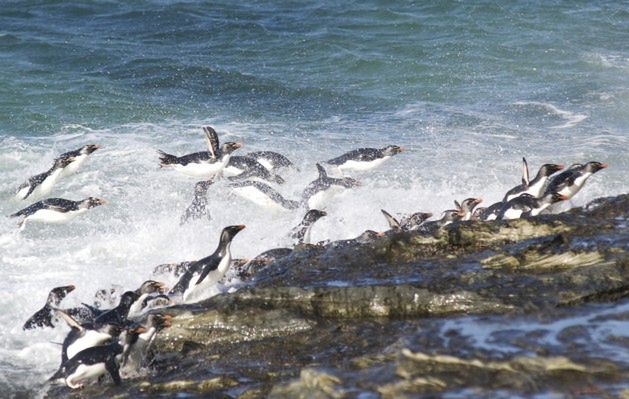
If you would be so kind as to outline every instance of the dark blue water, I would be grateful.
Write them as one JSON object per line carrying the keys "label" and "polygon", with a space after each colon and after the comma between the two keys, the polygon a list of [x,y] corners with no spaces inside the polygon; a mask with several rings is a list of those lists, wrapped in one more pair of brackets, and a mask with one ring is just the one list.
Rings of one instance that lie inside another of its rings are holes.
{"label": "dark blue water", "polygon": [[0,292],[13,292],[0,295],[1,385],[14,392],[35,388],[58,364],[58,348],[48,342],[62,339],[64,331],[23,333],[18,325],[40,306],[49,288],[69,282],[78,286],[70,301],[87,301],[96,289],[116,283],[129,288],[144,279],[155,264],[204,256],[225,223],[247,223],[240,247],[234,245],[235,256],[251,256],[269,247],[285,244],[285,233],[302,215],[274,215],[237,200],[217,189],[210,202],[215,219],[208,225],[178,226],[179,215],[190,200],[192,181],[157,168],[156,149],[182,154],[204,149],[200,126],[211,123],[223,138],[243,142],[243,150],[280,149],[301,166],[302,172],[289,177],[281,192],[294,199],[315,175],[313,164],[359,146],[405,145],[409,151],[394,158],[375,173],[358,176],[364,186],[337,199],[313,236],[315,240],[347,238],[369,228],[382,229],[387,225],[378,213],[381,207],[395,212],[428,211],[438,214],[457,199],[481,195],[490,203],[519,181],[519,160],[526,155],[533,170],[545,162],[570,163],[597,160],[610,163],[610,168],[594,176],[572,205],[579,205],[594,197],[622,193],[629,189],[629,130],[629,7],[626,2],[524,1],[506,3],[453,1],[418,4],[403,2],[353,1],[346,2],[250,1],[245,3],[185,1],[29,1],[4,1],[0,7],[0,173],[1,214],[13,213],[23,205],[9,199],[14,189],[29,176],[47,169],[57,154],[92,142],[104,145],[78,175],[60,182],[53,195],[76,199],[93,194],[108,199],[111,205],[68,226],[43,226],[17,234],[13,220],[0,220]]}

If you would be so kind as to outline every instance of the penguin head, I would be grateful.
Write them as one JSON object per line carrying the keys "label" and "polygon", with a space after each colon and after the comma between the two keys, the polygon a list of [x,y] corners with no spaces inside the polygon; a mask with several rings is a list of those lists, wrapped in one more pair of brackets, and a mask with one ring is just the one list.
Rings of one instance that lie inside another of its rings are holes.
{"label": "penguin head", "polygon": [[164,283],[153,280],[148,280],[143,282],[141,286],[135,292],[141,295],[142,294],[147,294],[159,292],[159,293],[163,293],[167,291],[167,287]]}
{"label": "penguin head", "polygon": [[441,220],[443,222],[450,222],[459,221],[464,215],[464,211],[463,211],[459,209],[451,209],[443,212]]}
{"label": "penguin head", "polygon": [[539,173],[541,177],[542,176],[546,177],[551,175],[565,168],[563,164],[544,164],[540,169]]}
{"label": "penguin head", "polygon": [[238,149],[242,146],[240,143],[230,142],[226,142],[221,146],[221,150],[222,154],[230,154],[234,151]]}
{"label": "penguin head", "polygon": [[325,211],[316,209],[312,209],[308,211],[304,217],[303,222],[306,223],[313,223],[320,219],[320,218],[325,216],[328,214]]}
{"label": "penguin head", "polygon": [[455,201],[455,205],[457,205],[457,210],[460,210],[466,212],[472,212],[475,207],[482,202],[482,198],[468,198],[464,200],[459,205],[457,201]]}
{"label": "penguin head", "polygon": [[195,193],[200,194],[206,194],[209,187],[209,186],[213,184],[213,180],[211,178],[210,180],[202,181],[195,183]]}
{"label": "penguin head", "polygon": [[382,151],[385,156],[392,156],[396,154],[400,153],[404,151],[404,148],[396,145],[390,145],[386,147],[382,150]]}
{"label": "penguin head", "polygon": [[80,206],[81,207],[89,209],[97,206],[104,205],[108,202],[103,199],[92,197],[88,197],[87,199],[83,200]]}
{"label": "penguin head", "polygon": [[82,154],[88,155],[101,148],[101,145],[97,144],[89,144],[84,146],[83,146],[80,151],[81,155]]}
{"label": "penguin head", "polygon": [[228,226],[224,228],[221,234],[221,236],[220,241],[226,243],[226,242],[230,242],[238,233],[246,227],[245,225],[231,225],[233,226]]}
{"label": "penguin head", "polygon": [[608,167],[608,164],[595,161],[592,161],[585,164],[585,171],[591,173],[595,173],[599,171]]}

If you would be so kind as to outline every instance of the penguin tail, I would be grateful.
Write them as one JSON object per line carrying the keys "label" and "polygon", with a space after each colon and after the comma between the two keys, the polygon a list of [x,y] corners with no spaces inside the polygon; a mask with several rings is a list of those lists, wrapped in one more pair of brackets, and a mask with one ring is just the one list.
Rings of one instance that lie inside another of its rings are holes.
{"label": "penguin tail", "polygon": [[164,152],[160,150],[158,150],[159,157],[160,161],[160,167],[166,167],[173,164],[177,163],[178,157],[175,156]]}

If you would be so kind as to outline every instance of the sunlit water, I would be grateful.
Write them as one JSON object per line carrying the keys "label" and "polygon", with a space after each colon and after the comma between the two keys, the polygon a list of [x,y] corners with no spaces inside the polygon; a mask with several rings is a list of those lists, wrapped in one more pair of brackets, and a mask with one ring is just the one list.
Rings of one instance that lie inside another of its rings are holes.
{"label": "sunlit water", "polygon": [[313,241],[352,238],[366,229],[385,230],[381,207],[394,214],[421,211],[440,212],[453,206],[453,200],[480,195],[488,206],[520,181],[520,159],[526,155],[533,174],[542,163],[607,162],[611,167],[593,176],[571,205],[579,206],[594,198],[628,192],[629,59],[626,9],[612,2],[594,5],[559,2],[548,5],[523,3],[511,6],[451,4],[438,6],[380,5],[361,1],[340,6],[319,1],[309,6],[250,2],[246,5],[182,3],[166,1],[121,2],[114,1],[80,5],[21,1],[0,7],[0,195],[0,214],[8,215],[29,204],[12,199],[13,192],[26,178],[49,168],[56,155],[92,143],[102,144],[77,174],[60,180],[51,195],[71,199],[98,196],[109,202],[64,225],[30,224],[20,233],[13,218],[0,218],[0,386],[13,392],[35,389],[59,366],[60,343],[67,329],[21,331],[22,322],[43,305],[50,288],[73,283],[78,288],[65,299],[64,307],[91,301],[97,289],[115,285],[134,290],[159,263],[196,259],[213,252],[222,226],[242,223],[248,226],[233,240],[234,257],[251,257],[266,249],[291,244],[288,234],[304,213],[265,210],[232,195],[223,181],[209,188],[211,221],[199,220],[180,227],[179,218],[192,199],[194,179],[158,167],[157,149],[180,155],[204,149],[201,125],[213,125],[222,139],[243,142],[240,154],[255,150],[279,150],[295,162],[300,170],[283,174],[288,183],[275,187],[289,199],[298,199],[307,183],[316,178],[315,162],[335,157],[350,149],[398,144],[408,149],[374,171],[353,174],[363,185],[338,195],[327,207],[328,214],[313,229]]}

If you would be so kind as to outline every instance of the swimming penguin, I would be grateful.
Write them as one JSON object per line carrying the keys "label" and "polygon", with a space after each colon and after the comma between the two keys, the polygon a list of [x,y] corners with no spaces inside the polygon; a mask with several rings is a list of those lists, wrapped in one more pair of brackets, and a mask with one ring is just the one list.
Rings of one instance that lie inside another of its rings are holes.
{"label": "swimming penguin", "polygon": [[46,304],[26,321],[23,326],[23,330],[32,329],[38,327],[54,327],[53,320],[53,309],[59,306],[60,302],[65,298],[67,294],[71,292],[75,289],[75,285],[68,285],[54,288],[51,290],[47,298]]}
{"label": "swimming penguin", "polygon": [[459,210],[462,215],[461,220],[466,221],[471,220],[474,208],[480,203],[482,202],[482,198],[467,198],[460,203],[455,200],[454,202],[457,210]]}
{"label": "swimming penguin", "polygon": [[247,156],[231,156],[227,165],[223,171],[224,175],[228,177],[231,181],[256,178],[266,181],[281,184],[285,183],[284,179],[280,176],[276,174],[272,174],[268,169],[255,159]]}
{"label": "swimming penguin", "polygon": [[19,227],[23,227],[27,221],[35,221],[49,223],[63,223],[68,221],[94,207],[106,204],[105,200],[93,197],[89,197],[83,200],[75,201],[59,198],[49,198],[35,203],[9,216],[12,217],[23,217],[18,224]]}
{"label": "swimming penguin", "polygon": [[194,197],[191,204],[186,209],[180,220],[180,225],[185,224],[190,219],[199,219],[205,215],[209,221],[211,218],[209,211],[207,208],[208,203],[207,194],[209,187],[213,184],[213,180],[200,181],[195,184]]}
{"label": "swimming penguin", "polygon": [[541,197],[544,191],[544,189],[551,175],[563,169],[565,165],[557,164],[545,164],[541,166],[537,174],[533,180],[529,180],[528,167],[525,157],[523,160],[523,171],[522,184],[519,185],[509,190],[505,195],[502,202],[506,202],[522,194],[527,193],[537,198]]}
{"label": "swimming penguin", "polygon": [[109,373],[116,385],[121,385],[121,379],[119,373],[119,367],[116,357],[122,353],[123,347],[117,342],[113,342],[107,345],[93,347],[83,350],[62,364],[58,370],[48,381],[53,381],[62,379],[67,386],[73,389],[81,388],[87,381],[96,379],[105,373]]}
{"label": "swimming penguin", "polygon": [[432,216],[432,213],[416,212],[409,216],[403,216],[399,221],[389,213],[382,208],[381,211],[388,223],[391,229],[397,231],[409,231],[417,229],[419,226]]}
{"label": "swimming penguin", "polygon": [[327,173],[323,167],[319,164],[316,164],[319,174],[318,178],[307,185],[302,195],[302,202],[308,206],[308,209],[319,209],[324,208],[325,202],[337,192],[347,188],[356,187],[360,185],[360,183],[354,179],[349,177],[339,178],[334,178],[328,177]]}
{"label": "swimming penguin", "polygon": [[231,190],[236,194],[259,205],[267,208],[292,210],[299,207],[299,202],[286,199],[278,192],[268,185],[258,181],[245,181],[241,182],[235,182],[230,184]]}
{"label": "swimming penguin", "polygon": [[59,158],[69,158],[73,160],[67,165],[63,168],[61,176],[63,177],[71,175],[77,172],[78,170],[87,159],[89,155],[97,150],[102,147],[97,144],[89,144],[84,146],[79,149],[61,154]]}
{"label": "swimming penguin", "polygon": [[176,285],[170,290],[169,294],[182,294],[184,303],[190,301],[199,297],[224,276],[228,269],[231,261],[231,253],[230,248],[231,242],[238,232],[245,228],[245,225],[235,225],[226,227],[222,230],[218,246],[212,255],[191,263],[186,271],[180,278]]}
{"label": "swimming penguin", "polygon": [[293,168],[297,169],[293,163],[288,158],[281,154],[276,152],[270,151],[255,151],[247,154],[247,156],[256,160],[268,170],[273,173],[277,173],[278,169],[285,168]]}
{"label": "swimming penguin", "polygon": [[54,162],[53,166],[47,171],[31,177],[17,189],[16,196],[17,199],[38,198],[48,195],[57,181],[61,176],[64,169],[73,162],[75,158],[71,157],[58,157]]}
{"label": "swimming penguin", "polygon": [[303,244],[311,244],[311,231],[313,224],[321,218],[327,215],[325,211],[314,209],[309,209],[302,220],[299,225],[294,228],[291,233],[291,237],[295,242],[296,245]]}
{"label": "swimming penguin", "polygon": [[584,165],[578,164],[573,165],[567,170],[561,173],[551,180],[546,188],[544,195],[548,195],[550,193],[557,193],[566,197],[566,199],[570,199],[580,191],[589,177],[593,174],[608,167],[608,164],[595,161],[591,161]]}
{"label": "swimming penguin", "polygon": [[381,149],[371,148],[359,148],[346,153],[336,158],[331,159],[325,162],[328,164],[337,166],[342,172],[351,170],[356,171],[362,171],[371,169],[378,166],[388,159],[392,156],[402,152],[405,148],[394,145],[390,145]]}
{"label": "swimming penguin", "polygon": [[210,178],[221,173],[224,167],[228,164],[231,153],[241,147],[241,144],[233,142],[228,142],[219,147],[219,139],[214,129],[208,126],[203,128],[208,147],[208,151],[197,152],[178,157],[159,150],[160,167],[171,167],[175,170],[183,174],[195,177],[201,177]]}
{"label": "swimming penguin", "polygon": [[498,213],[496,220],[503,220],[516,219],[521,217],[536,216],[551,205],[560,201],[568,199],[565,195],[557,193],[548,193],[539,199],[529,194],[523,194],[505,203]]}
{"label": "swimming penguin", "polygon": [[148,315],[146,326],[141,326],[128,330],[125,336],[121,364],[121,374],[126,377],[131,376],[141,367],[144,366],[148,351],[150,346],[154,340],[156,335],[162,330],[171,326],[172,316],[168,314],[156,313]]}

